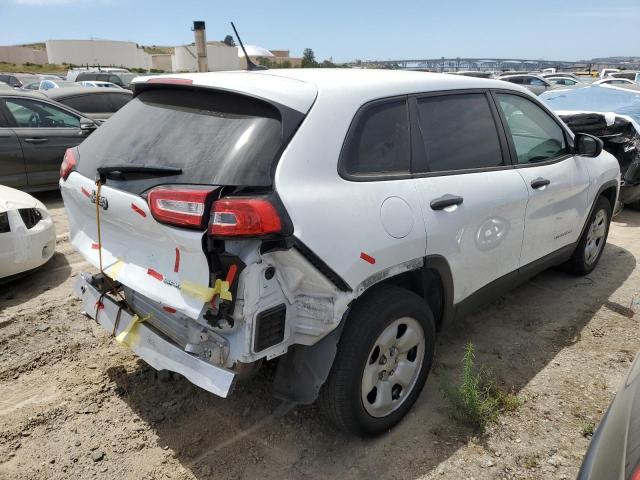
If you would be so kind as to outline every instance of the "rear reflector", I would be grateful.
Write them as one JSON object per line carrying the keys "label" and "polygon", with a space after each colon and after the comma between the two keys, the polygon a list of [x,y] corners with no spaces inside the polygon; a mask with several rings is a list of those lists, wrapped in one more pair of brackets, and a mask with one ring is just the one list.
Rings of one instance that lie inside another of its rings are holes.
{"label": "rear reflector", "polygon": [[148,193],[148,201],[151,213],[157,221],[183,227],[196,228],[201,228],[202,225],[206,199],[210,191],[208,190],[198,190],[159,188],[155,188]]}
{"label": "rear reflector", "polygon": [[282,223],[279,215],[275,208],[268,200],[256,198],[226,198],[214,201],[209,229],[209,235],[223,237],[253,237],[279,233],[282,231]]}
{"label": "rear reflector", "polygon": [[68,148],[65,153],[63,159],[60,169],[60,179],[66,180],[71,172],[77,165],[77,159],[75,151],[75,148]]}

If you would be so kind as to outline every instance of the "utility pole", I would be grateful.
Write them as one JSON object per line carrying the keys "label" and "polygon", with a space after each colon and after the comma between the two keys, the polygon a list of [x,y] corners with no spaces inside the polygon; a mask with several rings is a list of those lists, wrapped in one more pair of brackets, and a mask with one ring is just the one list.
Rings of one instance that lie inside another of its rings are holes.
{"label": "utility pole", "polygon": [[198,72],[207,72],[208,70],[207,47],[205,29],[205,21],[193,21],[193,28],[195,39],[195,43],[197,55],[197,64]]}

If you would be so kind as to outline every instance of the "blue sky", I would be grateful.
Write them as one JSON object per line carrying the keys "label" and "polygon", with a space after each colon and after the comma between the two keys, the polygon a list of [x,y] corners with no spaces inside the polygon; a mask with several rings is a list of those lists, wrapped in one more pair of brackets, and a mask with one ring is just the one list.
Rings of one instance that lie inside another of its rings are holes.
{"label": "blue sky", "polygon": [[93,38],[134,41],[140,44],[174,45],[188,43],[194,39],[190,29],[193,20],[205,20],[208,40],[220,40],[231,31],[228,21],[235,21],[245,42],[273,49],[291,49],[291,56],[299,56],[305,47],[313,48],[319,60],[331,57],[336,61],[346,61],[358,58],[367,59],[462,57],[541,58],[560,60],[575,60],[614,55],[640,56],[640,0],[634,0],[512,0],[368,1],[340,1],[332,0],[267,2],[250,0],[206,1],[182,0],[0,0],[0,45],[35,42],[50,39],[84,39]]}

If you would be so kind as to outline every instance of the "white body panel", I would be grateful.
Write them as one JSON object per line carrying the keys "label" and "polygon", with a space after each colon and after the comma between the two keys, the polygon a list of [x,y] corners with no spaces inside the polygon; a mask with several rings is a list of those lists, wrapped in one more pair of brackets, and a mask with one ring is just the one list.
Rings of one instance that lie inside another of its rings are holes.
{"label": "white body panel", "polygon": [[[420,192],[427,233],[427,255],[436,255],[444,257],[450,265],[454,286],[454,302],[458,302],[490,282],[518,269],[523,239],[525,210],[528,198],[527,189],[519,174],[513,168],[504,170],[429,177],[416,179]],[[463,203],[440,210],[431,210],[430,201],[447,194],[464,197]]]}
{"label": "white body panel", "polygon": [[[34,269],[46,263],[55,254],[55,226],[43,203],[28,194],[11,188],[0,185],[0,213],[6,212],[10,228],[9,232],[0,233],[0,278],[8,277]],[[18,210],[24,208],[34,208],[38,210],[42,218],[37,224],[30,229],[26,228]]]}
{"label": "white body panel", "polygon": [[[206,293],[209,282],[209,269],[201,244],[202,232],[165,226],[154,220],[145,201],[136,195],[104,186],[100,196],[108,201],[108,208],[100,210],[103,269],[107,275],[161,304],[175,309],[193,319],[198,318],[206,300],[202,298]],[[96,185],[91,180],[73,171],[68,179],[60,184],[62,194],[69,218],[71,237],[71,242],[93,266],[99,267],[99,258],[96,213],[96,206],[90,196],[95,195]],[[137,212],[131,205],[136,206],[143,214]]]}
{"label": "white body panel", "polygon": [[[529,192],[529,200],[526,211],[526,226],[520,265],[524,266],[578,240],[591,205],[588,201],[589,174],[583,158],[573,156],[559,162],[551,164],[517,169],[524,181]],[[531,187],[531,182],[539,177],[550,181],[549,185],[536,189]]]}

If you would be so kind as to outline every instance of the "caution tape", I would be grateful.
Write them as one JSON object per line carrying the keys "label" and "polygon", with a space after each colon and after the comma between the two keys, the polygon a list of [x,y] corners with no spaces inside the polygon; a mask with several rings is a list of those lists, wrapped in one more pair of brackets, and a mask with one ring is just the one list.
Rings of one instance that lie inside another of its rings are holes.
{"label": "caution tape", "polygon": [[138,336],[136,330],[137,325],[147,320],[152,316],[148,315],[144,317],[138,316],[140,315],[134,314],[130,322],[127,326],[121,333],[116,336],[116,341],[129,346],[133,345],[137,343]]}

